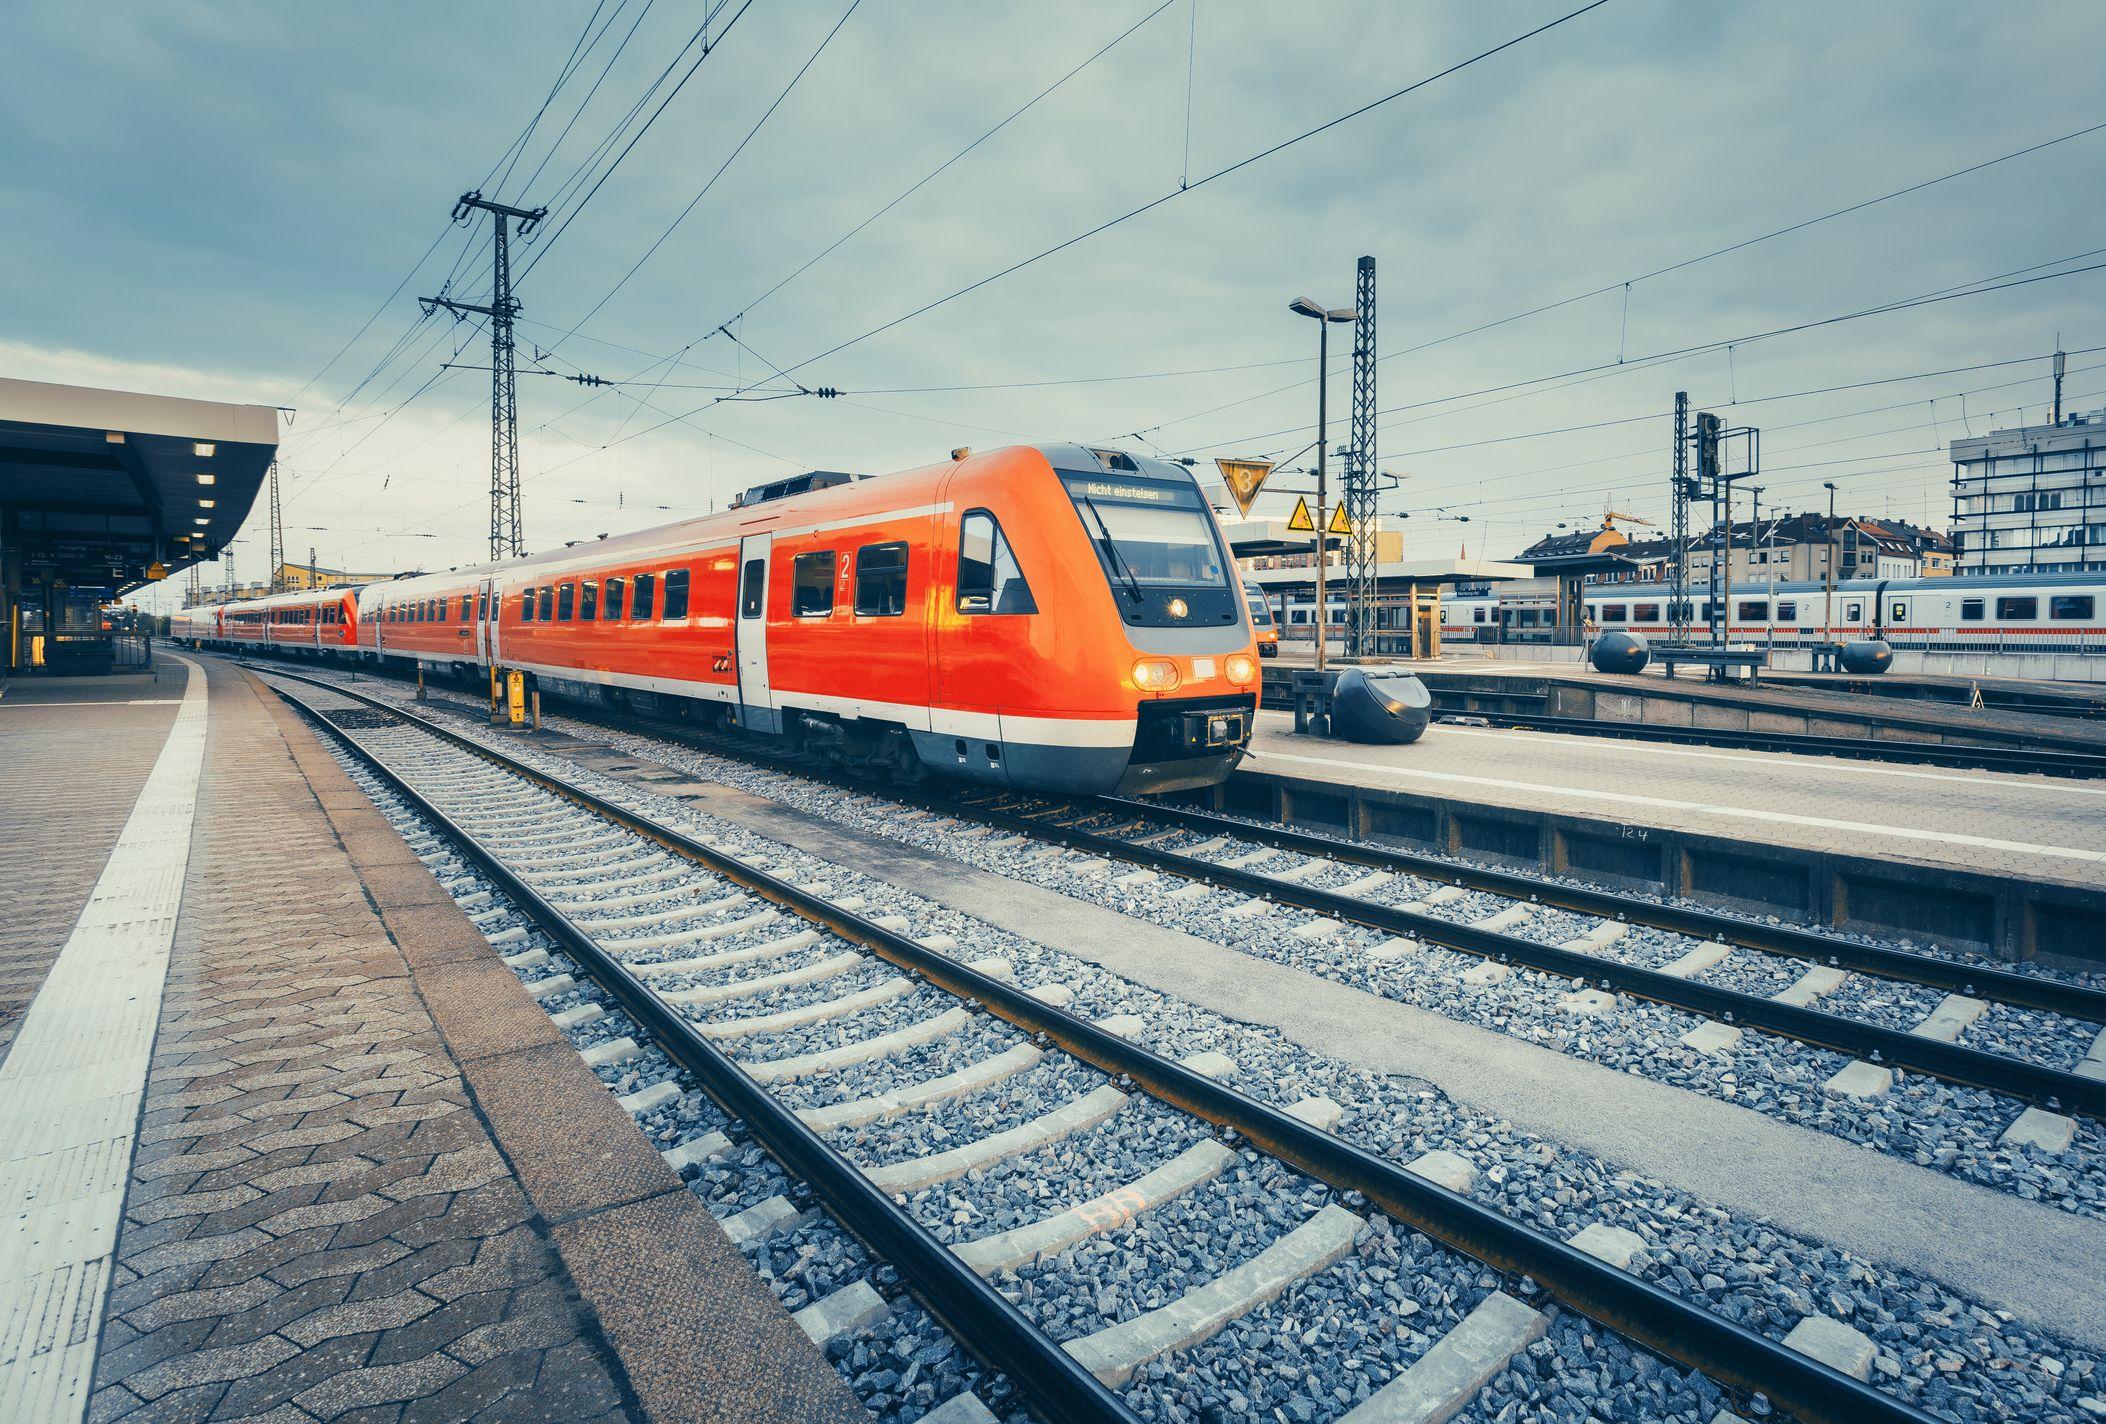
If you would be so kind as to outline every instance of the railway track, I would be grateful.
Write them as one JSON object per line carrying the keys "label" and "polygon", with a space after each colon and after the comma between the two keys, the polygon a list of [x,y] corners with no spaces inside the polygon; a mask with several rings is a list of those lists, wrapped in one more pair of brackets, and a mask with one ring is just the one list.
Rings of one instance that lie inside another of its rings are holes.
{"label": "railway track", "polygon": [[[671,1149],[688,1166],[722,1155],[747,1132],[883,1265],[965,1348],[1015,1386],[1025,1407],[1047,1420],[1133,1418],[1128,1391],[1150,1362],[1189,1348],[1283,1290],[1331,1271],[1364,1271],[1370,1242],[1395,1241],[1399,1225],[1445,1247],[1417,1267],[1479,1282],[1467,1310],[1341,1419],[1448,1417],[1419,1411],[1462,1402],[1543,1329],[1538,1303],[1558,1302],[1672,1359],[1806,1419],[1928,1419],[1904,1402],[1543,1232],[1533,1230],[1326,1131],[1339,1110],[1317,1099],[1275,1108],[1234,1088],[1232,1063],[1172,1060],[1133,1041],[1139,1023],[1094,1022],[1064,1011],[1059,984],[1020,985],[1010,968],[925,936],[814,879],[779,873],[572,779],[349,688],[294,692],[279,690],[434,831],[428,861],[457,857],[527,917],[547,948],[510,929],[513,964],[565,1026],[589,1031],[607,1004],[690,1074],[724,1114],[725,1131],[694,1135]],[[991,1231],[960,1231],[944,1186],[1020,1152],[1120,1121],[1150,1123],[1162,1160],[1133,1180],[1100,1180],[1039,1218]],[[1274,1218],[1232,1219],[1249,1256],[1173,1297],[1132,1306],[1031,1295],[1032,1273],[1064,1248],[1114,1230],[1137,1256],[1179,1251],[1175,1237],[1250,1201],[1255,1182]],[[815,1336],[885,1305],[867,1280],[841,1285],[805,1309]],[[1065,1101],[1019,1122],[1003,1089],[1035,1074],[1057,1085]],[[794,1201],[767,1198],[744,1209],[734,1231],[759,1235],[796,1214]],[[946,1113],[957,1141],[937,1149],[894,1124]],[[601,1036],[587,1056],[610,1069],[644,1048]],[[931,1045],[966,1038],[982,1051],[968,1063],[931,1057]],[[1220,1181],[1243,1183],[1243,1195],[1221,1198]],[[845,1038],[848,1024],[880,1030]]]}
{"label": "railway track", "polygon": [[[1190,929],[1202,915],[1215,924],[1199,931],[1297,966],[1406,995],[1453,1014],[1426,986],[1458,983],[1481,1021],[1570,1024],[1578,1033],[1628,1000],[1699,1015],[1705,1023],[1658,1023],[1657,1048],[1680,1043],[1716,1065],[1679,1083],[1751,1103],[1749,1028],[1831,1053],[1810,1085],[1814,1104],[1853,1104],[1866,1116],[1912,1071],[1974,1091],[1937,1107],[1965,1121],[1975,1137],[1969,1148],[1914,1150],[1920,1164],[1977,1172],[1979,1153],[2025,1147],[2096,1155],[2106,1082],[2106,992],[2087,984],[1666,904],[1181,808],[1132,801],[1052,802],[982,791],[929,795],[799,764],[787,774],[1067,849],[1073,864],[1024,868],[1070,894],[1120,898],[1137,913],[1121,877],[1098,871],[1123,862],[1148,877],[1173,877],[1140,897]],[[632,719],[619,725],[718,757],[778,769],[785,758],[663,721]],[[1516,1017],[1517,968],[1558,977],[1568,989]],[[2008,1172],[1995,1183],[2015,1190],[2057,1183],[2054,1171]],[[1359,927],[1387,937],[1371,947],[1345,949],[1340,927]],[[1199,894],[1241,897],[1211,913],[1179,903]],[[1274,910],[1306,912],[1311,919],[1282,927]],[[1768,1076],[1787,1083],[1804,1076],[1777,1070]]]}

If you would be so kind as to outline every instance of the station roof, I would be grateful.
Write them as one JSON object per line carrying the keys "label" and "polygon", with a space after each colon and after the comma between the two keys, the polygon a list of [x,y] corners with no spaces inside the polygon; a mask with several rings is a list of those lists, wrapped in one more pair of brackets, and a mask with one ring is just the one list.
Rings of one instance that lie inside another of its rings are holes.
{"label": "station roof", "polygon": [[[1379,583],[1428,585],[1473,582],[1497,582],[1530,578],[1530,571],[1518,563],[1481,558],[1427,556],[1377,563],[1376,574]],[[1241,577],[1267,587],[1313,585],[1315,569],[1309,566],[1241,571]],[[1342,590],[1346,576],[1343,566],[1334,558],[1327,572],[1327,583]]]}
{"label": "station roof", "polygon": [[233,404],[0,378],[0,515],[6,516],[6,558],[21,561],[29,578],[53,575],[77,587],[108,587],[118,594],[146,582],[156,562],[170,573],[200,559],[211,558],[235,535],[253,504],[278,445],[278,413],[275,407]]}

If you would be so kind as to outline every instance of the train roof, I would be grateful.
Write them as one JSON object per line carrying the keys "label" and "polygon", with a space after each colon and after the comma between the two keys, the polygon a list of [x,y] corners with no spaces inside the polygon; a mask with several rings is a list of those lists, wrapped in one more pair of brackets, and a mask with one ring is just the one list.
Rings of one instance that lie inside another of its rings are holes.
{"label": "train roof", "polygon": [[1018,456],[1035,452],[1056,469],[1094,469],[1197,481],[1191,470],[1173,462],[1128,452],[1061,441],[1002,447],[882,475],[866,476],[816,489],[616,535],[568,542],[560,547],[518,559],[467,565],[363,586],[365,595],[417,598],[434,589],[450,589],[488,577],[561,572],[572,567],[588,567],[634,555],[644,557],[722,546],[744,535],[805,529],[831,512],[862,512],[871,507],[873,489],[884,487],[883,500],[914,500],[921,489],[932,493],[941,478],[962,468],[971,473],[1013,465]]}

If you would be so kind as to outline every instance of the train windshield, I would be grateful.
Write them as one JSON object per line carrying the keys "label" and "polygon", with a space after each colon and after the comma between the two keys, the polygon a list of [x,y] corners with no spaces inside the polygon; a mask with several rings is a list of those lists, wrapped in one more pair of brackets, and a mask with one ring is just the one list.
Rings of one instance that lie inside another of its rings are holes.
{"label": "train windshield", "polygon": [[1262,628],[1271,626],[1274,621],[1268,600],[1262,587],[1255,583],[1244,583],[1244,588],[1246,599],[1254,626]]}
{"label": "train windshield", "polygon": [[1197,486],[1190,482],[1117,474],[1061,472],[1061,479],[1118,600],[1122,618],[1129,624],[1148,626],[1235,623],[1241,616],[1226,554]]}
{"label": "train windshield", "polygon": [[1173,482],[1099,476],[1067,475],[1063,479],[1094,545],[1115,582],[1174,586],[1218,585],[1225,581],[1224,564],[1212,525],[1196,487]]}

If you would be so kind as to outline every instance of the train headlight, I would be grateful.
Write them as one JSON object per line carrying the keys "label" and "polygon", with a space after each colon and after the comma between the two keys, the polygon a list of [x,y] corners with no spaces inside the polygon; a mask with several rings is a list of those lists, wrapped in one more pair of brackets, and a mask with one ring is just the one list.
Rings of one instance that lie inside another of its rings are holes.
{"label": "train headlight", "polygon": [[1257,674],[1256,660],[1245,654],[1237,654],[1229,657],[1225,665],[1226,675],[1232,684],[1240,686],[1247,685],[1253,681]]}
{"label": "train headlight", "polygon": [[1165,692],[1173,690],[1180,685],[1181,677],[1176,664],[1168,659],[1145,658],[1135,661],[1132,670],[1134,684],[1140,690],[1146,692]]}
{"label": "train headlight", "polygon": [[1189,614],[1189,605],[1185,599],[1173,597],[1168,601],[1167,610],[1168,616],[1174,619],[1185,619]]}

